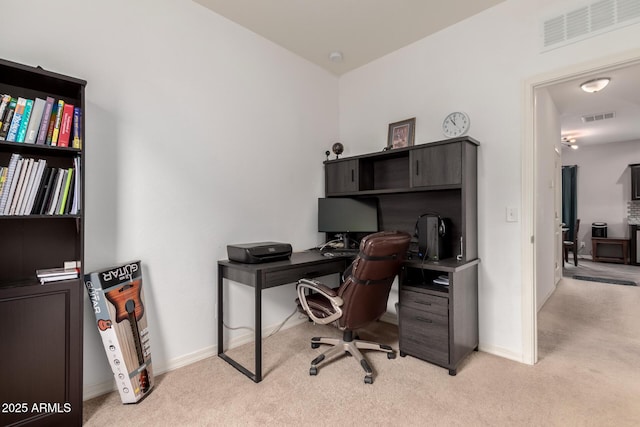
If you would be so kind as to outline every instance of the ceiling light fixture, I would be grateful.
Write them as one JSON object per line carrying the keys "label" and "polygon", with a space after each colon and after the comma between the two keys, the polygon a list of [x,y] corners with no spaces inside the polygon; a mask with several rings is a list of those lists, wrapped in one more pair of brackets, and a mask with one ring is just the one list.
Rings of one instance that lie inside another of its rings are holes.
{"label": "ceiling light fixture", "polygon": [[599,91],[603,89],[610,83],[611,79],[607,77],[603,77],[589,80],[581,84],[580,86],[582,90],[588,93],[594,93]]}
{"label": "ceiling light fixture", "polygon": [[576,140],[575,138],[563,137],[561,141],[562,144],[571,148],[575,150],[576,149],[578,149],[578,145],[576,144]]}
{"label": "ceiling light fixture", "polygon": [[329,54],[329,59],[333,62],[338,63],[343,61],[343,56],[342,52],[338,51],[334,51]]}

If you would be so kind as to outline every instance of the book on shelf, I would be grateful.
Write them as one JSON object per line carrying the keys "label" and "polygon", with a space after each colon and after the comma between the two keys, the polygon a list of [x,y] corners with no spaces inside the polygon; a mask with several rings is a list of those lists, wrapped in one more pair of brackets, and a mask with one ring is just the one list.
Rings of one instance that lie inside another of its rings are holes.
{"label": "book on shelf", "polygon": [[62,194],[57,212],[60,215],[64,214],[71,184],[72,179],[73,175],[73,168],[68,168],[66,174],[65,179],[65,183],[63,183],[63,187],[61,190]]}
{"label": "book on shelf", "polygon": [[33,181],[35,177],[34,174],[37,167],[37,163],[33,158],[28,160],[27,168],[22,186],[21,186],[15,210],[13,214],[18,215],[22,215],[23,210],[26,198],[28,197],[27,195],[30,190],[30,186],[33,185]]}
{"label": "book on shelf", "polygon": [[58,168],[52,168],[48,171],[47,180],[42,197],[38,202],[36,214],[43,215],[47,213],[48,206],[53,193],[55,184],[57,181]]}
{"label": "book on shelf", "polygon": [[52,145],[52,141],[53,131],[55,126],[55,122],[57,114],[58,108],[58,103],[54,100],[52,107],[52,108],[48,125],[46,137],[45,142],[46,145]]}
{"label": "book on shelf", "polygon": [[40,184],[36,192],[30,212],[30,213],[35,215],[40,214],[40,207],[48,186],[49,179],[52,169],[51,167],[44,167],[44,168],[40,182]]}
{"label": "book on shelf", "polygon": [[11,95],[7,94],[3,94],[0,103],[0,128],[1,128],[4,121],[5,116],[7,112],[8,106],[11,100]]}
{"label": "book on shelf", "polygon": [[[79,277],[79,267],[74,267],[67,268],[63,267],[43,269],[36,270],[36,275],[39,280],[41,284],[57,281],[75,279]],[[65,261],[65,265],[67,264]]]}
{"label": "book on shelf", "polygon": [[77,149],[81,149],[82,145],[81,131],[82,127],[82,123],[81,121],[82,117],[82,113],[80,107],[74,107],[73,124],[73,132],[72,147]]}
{"label": "book on shelf", "polygon": [[25,143],[33,144],[36,142],[45,107],[46,103],[44,99],[40,98],[36,98],[33,102],[33,106],[26,133],[24,140]]}
{"label": "book on shelf", "polygon": [[72,169],[72,178],[69,186],[67,199],[64,208],[63,214],[66,215],[72,214],[73,202],[75,194],[75,181],[79,178],[77,178],[75,169]]}
{"label": "book on shelf", "polygon": [[24,159],[24,158],[20,160],[21,165],[19,165],[20,169],[20,173],[15,180],[16,184],[12,195],[10,195],[11,203],[7,205],[8,210],[6,210],[8,215],[14,215],[22,187],[24,183],[25,176],[28,168],[29,168],[29,159]]}
{"label": "book on shelf", "polygon": [[6,140],[10,126],[12,122],[13,117],[15,113],[15,109],[17,105],[17,99],[12,97],[6,109],[2,125],[0,128],[0,140]]}
{"label": "book on shelf", "polygon": [[15,153],[11,156],[7,170],[7,174],[6,179],[1,192],[0,193],[0,215],[4,215],[5,206],[9,197],[10,189],[17,166],[18,161],[21,157],[19,154]]}
{"label": "book on shelf", "polygon": [[25,159],[20,174],[20,180],[16,189],[16,193],[13,197],[13,201],[11,203],[11,210],[9,211],[9,215],[19,215],[20,213],[19,209],[22,204],[22,199],[24,198],[24,194],[27,188],[31,174],[31,170],[33,167],[33,159]]}
{"label": "book on shelf", "polygon": [[6,138],[7,142],[16,142],[16,140],[21,121],[25,110],[26,103],[26,99],[18,96],[13,116]]}
{"label": "book on shelf", "polygon": [[70,140],[72,128],[72,123],[74,111],[74,105],[68,103],[64,103],[63,112],[61,117],[60,130],[57,145],[61,147],[68,147]]}
{"label": "book on shelf", "polygon": [[58,202],[60,198],[61,189],[62,187],[62,183],[65,177],[66,169],[58,168],[56,179],[48,204],[49,204],[46,213],[48,215],[54,215],[58,206]]}
{"label": "book on shelf", "polygon": [[17,132],[16,141],[21,143],[25,141],[28,126],[31,116],[34,101],[30,99],[26,99],[25,107],[22,118],[20,122],[20,125]]}
{"label": "book on shelf", "polygon": [[50,120],[53,106],[55,101],[55,99],[51,97],[47,97],[45,104],[44,110],[42,115],[42,119],[39,127],[38,134],[36,141],[37,144],[45,144]]}
{"label": "book on shelf", "polygon": [[81,162],[80,157],[75,157],[74,160],[74,188],[72,201],[72,205],[69,214],[75,215],[79,213],[81,208],[80,204],[81,188]]}
{"label": "book on shelf", "polygon": [[65,102],[61,98],[57,103],[57,107],[52,134],[51,143],[52,146],[58,146],[58,140],[60,131],[60,127],[62,119],[62,114],[63,116]]}
{"label": "book on shelf", "polygon": [[0,198],[2,193],[2,192],[4,185],[4,184],[6,181],[6,176],[8,172],[8,167],[0,167]]}
{"label": "book on shelf", "polygon": [[9,215],[10,208],[15,194],[16,188],[22,172],[22,168],[24,163],[24,159],[18,155],[18,158],[14,172],[9,185],[7,188],[7,196],[3,211],[2,210],[3,215]]}
{"label": "book on shelf", "polygon": [[35,198],[39,189],[42,187],[42,181],[47,161],[44,159],[40,159],[38,162],[38,166],[35,173],[33,184],[30,188],[22,214],[27,215],[31,214],[33,210],[33,206],[35,202]]}

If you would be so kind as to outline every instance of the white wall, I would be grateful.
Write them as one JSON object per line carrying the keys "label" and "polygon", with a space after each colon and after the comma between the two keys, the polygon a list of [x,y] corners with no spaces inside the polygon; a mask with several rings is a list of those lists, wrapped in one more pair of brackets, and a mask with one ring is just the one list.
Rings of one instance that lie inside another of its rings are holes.
{"label": "white wall", "polygon": [[581,221],[579,236],[579,242],[585,242],[585,248],[579,251],[580,255],[591,256],[591,235],[593,222],[607,222],[608,237],[629,237],[629,232],[627,220],[628,212],[628,203],[631,199],[631,176],[628,164],[640,163],[640,141],[629,141],[603,145],[583,146],[576,150],[567,149],[563,151],[563,165],[577,165],[577,213]]}
{"label": "white wall", "polygon": [[[443,139],[440,123],[450,111],[465,110],[471,117],[470,135],[480,141],[478,172],[479,208],[479,287],[480,349],[518,360],[524,360],[522,293],[522,252],[521,223],[506,223],[505,210],[508,206],[520,207],[522,198],[521,174],[526,82],[534,77],[640,48],[640,25],[631,26],[545,53],[541,53],[540,26],[543,19],[572,10],[576,2],[569,0],[508,0],[484,12],[342,76],[340,80],[340,139],[345,145],[347,155],[379,150],[385,145],[388,123],[416,116],[416,144]],[[534,212],[521,212],[522,216],[532,216]]]}
{"label": "white wall", "polygon": [[[86,272],[141,258],[154,366],[156,373],[214,352],[216,334],[214,319],[217,259],[226,258],[226,244],[270,240],[290,242],[296,250],[317,245],[320,235],[316,233],[316,199],[323,194],[323,153],[336,140],[338,132],[338,78],[195,3],[181,0],[85,2],[80,0],[38,1],[4,0],[2,6],[0,57],[86,79]],[[111,384],[111,374],[99,338],[92,312],[85,306],[84,380],[86,396],[101,392]],[[270,308],[263,325],[279,324],[294,308],[292,289],[266,292],[263,303]],[[234,326],[253,324],[253,304],[242,289],[230,299]]]}

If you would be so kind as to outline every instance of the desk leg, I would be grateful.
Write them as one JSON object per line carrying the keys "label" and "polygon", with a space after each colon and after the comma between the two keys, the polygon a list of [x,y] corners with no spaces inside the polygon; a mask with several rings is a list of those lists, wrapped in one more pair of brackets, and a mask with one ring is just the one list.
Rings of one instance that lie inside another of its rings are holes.
{"label": "desk leg", "polygon": [[251,372],[239,363],[224,353],[224,324],[223,322],[224,316],[223,304],[224,298],[223,286],[224,272],[223,266],[218,265],[218,288],[217,331],[218,335],[217,340],[218,346],[217,351],[217,355],[253,381],[257,383],[262,380],[262,369],[261,314],[261,296],[262,278],[258,276],[257,279],[255,294],[255,374]]}
{"label": "desk leg", "polygon": [[255,290],[255,377],[254,381],[257,383],[262,380],[262,351],[261,308],[262,279],[261,275],[258,275]]}
{"label": "desk leg", "polygon": [[224,353],[223,342],[223,267],[218,264],[218,281],[217,304],[217,353],[219,356]]}

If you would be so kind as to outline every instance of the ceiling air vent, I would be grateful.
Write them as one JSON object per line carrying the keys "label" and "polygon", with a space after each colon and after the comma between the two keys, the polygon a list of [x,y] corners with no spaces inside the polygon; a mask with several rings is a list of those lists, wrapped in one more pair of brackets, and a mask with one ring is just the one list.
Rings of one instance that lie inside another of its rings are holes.
{"label": "ceiling air vent", "polygon": [[607,113],[603,113],[591,115],[582,116],[582,119],[583,123],[588,123],[602,120],[611,119],[615,117],[615,113],[613,112],[609,112]]}
{"label": "ceiling air vent", "polygon": [[640,0],[600,0],[555,17],[543,21],[543,50],[549,50],[575,42],[626,26],[640,22]]}

